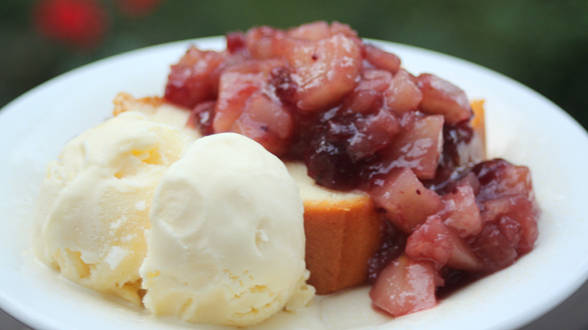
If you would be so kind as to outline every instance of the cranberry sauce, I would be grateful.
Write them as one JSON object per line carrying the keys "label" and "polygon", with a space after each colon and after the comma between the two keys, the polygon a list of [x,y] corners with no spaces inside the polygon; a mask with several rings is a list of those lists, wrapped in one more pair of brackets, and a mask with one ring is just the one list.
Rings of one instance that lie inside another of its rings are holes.
{"label": "cranberry sauce", "polygon": [[[389,221],[383,231],[385,243],[369,263],[370,281],[376,281],[380,270],[391,266],[386,272],[393,279],[407,280],[402,274],[412,274],[407,267],[426,270],[427,285],[433,288],[468,277],[459,274],[484,274],[506,267],[532,248],[537,236],[537,212],[528,168],[499,160],[481,162],[484,158],[483,133],[471,126],[473,113],[464,91],[449,82],[431,74],[413,75],[402,68],[398,56],[363,42],[351,28],[339,23],[317,22],[286,30],[263,27],[228,34],[226,52],[204,51],[192,46],[177,64],[172,65],[165,92],[165,100],[193,110],[189,121],[204,134],[235,132],[248,136],[282,159],[304,161],[310,175],[320,186],[340,190],[360,189],[370,194],[377,208],[383,211]],[[401,254],[403,261],[391,264]]]}
{"label": "cranberry sauce", "polygon": [[366,183],[385,176],[394,168],[409,168],[422,180],[441,180],[461,164],[460,154],[465,153],[473,134],[469,123],[472,113],[464,92],[449,82],[430,74],[414,76],[401,68],[399,57],[363,42],[346,24],[317,22],[284,31],[266,27],[254,28],[245,33],[234,32],[227,35],[227,52],[203,51],[193,47],[172,67],[164,97],[171,102],[194,110],[192,122],[205,134],[232,131],[243,134],[259,142],[272,152],[286,159],[299,160],[306,162],[309,174],[319,184],[333,189],[346,190],[367,187]]}

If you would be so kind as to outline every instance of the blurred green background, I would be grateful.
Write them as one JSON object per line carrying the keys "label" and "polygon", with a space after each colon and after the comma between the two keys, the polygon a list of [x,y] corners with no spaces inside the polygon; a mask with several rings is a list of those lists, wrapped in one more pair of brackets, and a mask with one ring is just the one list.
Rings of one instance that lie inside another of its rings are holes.
{"label": "blurred green background", "polygon": [[[538,91],[566,110],[584,126],[588,126],[588,0],[568,1],[363,1],[342,0],[336,1],[302,0],[290,1],[252,0],[248,1],[136,0],[132,1],[94,0],[102,8],[105,21],[103,36],[89,46],[49,36],[39,27],[39,18],[33,14],[43,1],[19,0],[3,0],[0,8],[0,42],[4,50],[0,55],[0,107],[35,86],[55,76],[89,62],[140,47],[177,40],[221,34],[234,30],[244,30],[252,26],[264,24],[282,27],[287,27],[314,20],[336,20],[350,24],[361,36],[409,44],[431,49],[466,59],[507,75]],[[143,6],[142,11],[121,10],[121,1]]]}

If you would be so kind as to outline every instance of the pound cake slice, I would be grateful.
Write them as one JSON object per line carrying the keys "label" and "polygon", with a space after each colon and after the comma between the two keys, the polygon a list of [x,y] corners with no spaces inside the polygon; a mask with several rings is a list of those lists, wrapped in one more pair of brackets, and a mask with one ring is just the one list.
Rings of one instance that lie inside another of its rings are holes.
{"label": "pound cake slice", "polygon": [[298,184],[304,204],[304,214],[306,241],[306,264],[311,274],[309,280],[319,294],[328,294],[342,289],[359,285],[365,282],[368,274],[367,267],[369,258],[378,250],[381,242],[380,235],[383,217],[377,213],[371,199],[368,194],[360,191],[346,192],[335,191],[319,186],[307,174],[306,166],[301,163],[287,163],[288,170]]}

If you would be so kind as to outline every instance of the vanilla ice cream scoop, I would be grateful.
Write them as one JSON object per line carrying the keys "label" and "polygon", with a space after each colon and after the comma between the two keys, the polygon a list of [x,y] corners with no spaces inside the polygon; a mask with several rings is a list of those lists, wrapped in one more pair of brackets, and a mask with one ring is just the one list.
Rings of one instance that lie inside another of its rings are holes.
{"label": "vanilla ice cream scoop", "polygon": [[182,155],[185,149],[197,137],[186,130],[157,122],[142,114],[134,112],[125,112],[83,133],[66,144],[58,161],[51,163],[41,189],[38,211],[39,232],[36,238],[38,251],[42,260],[60,270],[64,276],[83,285],[102,292],[115,294],[135,303],[141,304],[139,268],[147,250],[144,232],[150,226],[148,216],[154,191],[165,170]]}
{"label": "vanilla ice cream scoop", "polygon": [[158,315],[174,315],[191,322],[243,326],[255,324],[283,309],[294,309],[306,305],[314,294],[314,289],[304,283],[309,276],[305,266],[305,240],[303,224],[303,206],[297,186],[281,161],[256,142],[246,137],[231,133],[223,133],[202,138],[193,143],[182,158],[172,165],[164,175],[153,199],[150,217],[152,226],[148,233],[148,252],[140,271],[146,293],[143,302],[149,310]]}

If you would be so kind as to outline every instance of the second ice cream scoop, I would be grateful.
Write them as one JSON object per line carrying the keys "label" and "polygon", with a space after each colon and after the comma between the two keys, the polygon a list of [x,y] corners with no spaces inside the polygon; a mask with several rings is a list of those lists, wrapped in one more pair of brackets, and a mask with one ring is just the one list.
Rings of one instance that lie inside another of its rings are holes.
{"label": "second ice cream scoop", "polygon": [[140,271],[143,278],[143,287],[148,291],[143,302],[149,310],[160,315],[175,315],[192,322],[245,326],[258,323],[286,307],[292,309],[305,305],[314,294],[314,289],[304,283],[308,276],[304,261],[305,243],[303,220],[303,207],[297,186],[281,161],[256,142],[246,137],[231,133],[224,133],[201,138],[191,145],[184,156],[168,169],[155,193],[150,216],[152,226],[148,233],[148,253]]}

